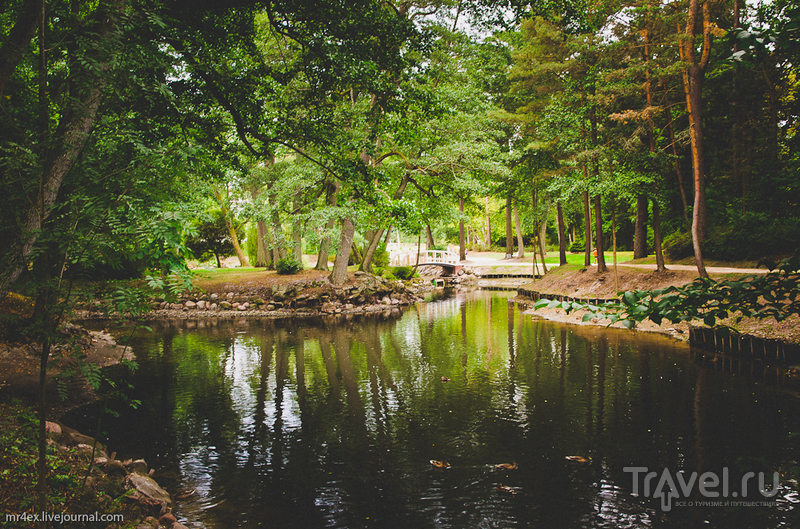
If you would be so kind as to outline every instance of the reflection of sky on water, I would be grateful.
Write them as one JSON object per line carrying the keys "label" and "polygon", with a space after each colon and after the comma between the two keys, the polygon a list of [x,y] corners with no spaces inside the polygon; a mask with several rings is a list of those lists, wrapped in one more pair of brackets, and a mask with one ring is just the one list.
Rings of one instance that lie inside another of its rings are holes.
{"label": "reflection of sky on water", "polygon": [[[795,393],[700,368],[690,359],[688,348],[661,337],[590,327],[568,327],[533,320],[507,304],[507,293],[475,292],[420,305],[398,317],[380,316],[337,325],[330,321],[300,322],[221,321],[144,338],[137,346],[155,351],[150,361],[142,354],[142,375],[159,381],[143,408],[168,411],[174,418],[159,465],[167,475],[174,469],[173,489],[197,489],[193,498],[177,503],[176,513],[209,527],[363,527],[707,527],[711,526],[778,527],[783,522],[781,510],[797,502],[796,483],[781,495],[780,508],[729,512],[721,509],[658,511],[658,502],[631,495],[630,475],[621,470],[630,465],[708,470],[738,462],[745,468],[784,466],[797,459],[800,404]],[[447,459],[453,466],[446,472],[431,468],[429,459]],[[565,462],[565,455],[591,455],[591,465]],[[518,461],[516,471],[497,471],[494,463]],[[500,482],[516,490],[513,496],[496,491]],[[141,415],[131,419],[151,423],[160,419]],[[134,449],[147,449],[147,436]]]}

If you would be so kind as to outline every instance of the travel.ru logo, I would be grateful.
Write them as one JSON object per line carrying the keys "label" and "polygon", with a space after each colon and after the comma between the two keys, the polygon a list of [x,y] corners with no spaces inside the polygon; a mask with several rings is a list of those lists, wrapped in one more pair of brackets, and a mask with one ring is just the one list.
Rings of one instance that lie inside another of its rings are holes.
{"label": "travel.ru logo", "polygon": [[[689,475],[682,471],[673,474],[665,467],[659,478],[658,472],[648,472],[648,467],[624,467],[623,471],[632,473],[633,483],[633,495],[639,495],[640,475],[643,475],[643,493],[644,497],[660,498],[662,510],[666,512],[672,509],[673,500],[689,498],[696,484],[700,495],[706,498],[732,497],[737,498],[747,498],[750,482],[755,476],[755,472],[747,472],[742,477],[739,490],[731,491],[728,466],[722,469],[722,478],[714,472],[705,472],[698,476],[698,472],[693,472]],[[765,476],[763,472],[758,472],[758,490],[764,498],[772,498],[779,492],[779,472],[773,472],[771,488],[767,489],[765,485]],[[690,502],[682,501],[675,504],[684,505],[690,505],[694,503],[711,506],[712,502]],[[717,489],[721,486],[721,492]]]}

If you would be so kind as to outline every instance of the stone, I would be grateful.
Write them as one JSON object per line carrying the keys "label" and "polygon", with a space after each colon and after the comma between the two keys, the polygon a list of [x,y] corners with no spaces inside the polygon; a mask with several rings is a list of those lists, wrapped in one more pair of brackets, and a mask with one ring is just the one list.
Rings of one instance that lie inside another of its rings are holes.
{"label": "stone", "polygon": [[226,296],[228,299],[232,299],[233,298],[235,294],[232,292],[228,292],[226,295]]}
{"label": "stone", "polygon": [[46,435],[48,439],[54,440],[58,440],[62,434],[62,430],[60,425],[54,422],[46,421],[45,427],[46,431]]}
{"label": "stone", "polygon": [[159,525],[169,528],[173,526],[173,524],[177,523],[177,520],[173,514],[167,513],[160,517],[158,521]]}
{"label": "stone", "polygon": [[349,303],[346,303],[344,307],[345,310],[352,310],[354,307],[354,305]]}
{"label": "stone", "polygon": [[163,515],[172,504],[170,496],[164,489],[159,486],[157,482],[150,477],[132,473],[127,475],[124,481],[124,487],[128,490],[134,491],[126,497],[138,504],[147,514]]}
{"label": "stone", "polygon": [[78,456],[83,457],[91,457],[94,452],[94,448],[90,444],[80,443],[73,448],[73,450]]}
{"label": "stone", "polygon": [[218,309],[218,305],[215,303],[213,303],[209,306],[209,310],[216,310]]}
{"label": "stone", "polygon": [[210,299],[213,300],[217,300],[219,296],[215,293],[213,293],[210,295]]}
{"label": "stone", "polygon": [[269,311],[274,311],[276,308],[276,306],[272,304],[268,304],[266,307],[266,310]]}
{"label": "stone", "polygon": [[232,306],[233,305],[229,302],[225,301],[221,301],[219,304],[220,311],[221,310],[227,310],[231,308]]}
{"label": "stone", "polygon": [[247,303],[243,304],[242,304],[237,307],[236,307],[238,311],[245,311],[248,309],[247,304]]}
{"label": "stone", "polygon": [[129,472],[134,473],[145,476],[148,475],[148,466],[146,462],[142,459],[138,459],[133,461],[127,462],[125,466]]}
{"label": "stone", "polygon": [[327,302],[322,304],[321,310],[328,313],[332,312],[335,310],[335,306],[331,302]]}
{"label": "stone", "polygon": [[94,459],[96,464],[102,469],[104,473],[110,476],[124,476],[128,473],[124,465],[119,461],[102,457]]}
{"label": "stone", "polygon": [[194,302],[190,300],[191,301],[186,301],[184,305],[187,309],[193,309],[197,308],[197,303]]}
{"label": "stone", "polygon": [[199,300],[196,305],[198,310],[204,310],[206,307],[207,302],[204,300]]}
{"label": "stone", "polygon": [[390,305],[391,303],[391,299],[388,297],[384,297],[381,301],[382,304],[386,305]]}

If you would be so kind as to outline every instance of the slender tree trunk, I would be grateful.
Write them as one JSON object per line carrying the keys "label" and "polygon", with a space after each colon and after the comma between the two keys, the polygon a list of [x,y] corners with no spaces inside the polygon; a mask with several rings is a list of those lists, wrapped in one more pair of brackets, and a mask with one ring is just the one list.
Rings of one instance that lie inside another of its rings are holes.
{"label": "slender tree trunk", "polygon": [[523,236],[518,208],[515,200],[514,202],[513,209],[518,249],[517,258],[524,258],[524,243]]}
{"label": "slender tree trunk", "polygon": [[435,243],[430,225],[426,224],[426,245],[428,250],[436,249],[435,248]]}
{"label": "slender tree trunk", "polygon": [[[266,223],[262,220],[256,221],[257,237],[257,250],[255,267],[267,267],[267,258],[268,250],[266,238],[267,232]],[[260,188],[258,186],[254,186],[250,189],[251,193],[251,196],[254,202],[256,201],[261,192]]]}
{"label": "slender tree trunk", "polygon": [[292,239],[293,243],[292,252],[294,260],[303,268],[302,236],[302,221],[299,214],[301,207],[301,193],[299,189],[295,194],[293,205],[294,212],[292,226]]}
{"label": "slender tree trunk", "polygon": [[487,195],[486,200],[486,235],[487,251],[491,250],[492,241],[491,238],[491,224],[489,206],[489,198]]}
{"label": "slender tree trunk", "polygon": [[566,249],[566,241],[565,228],[563,214],[563,210],[560,202],[556,202],[557,214],[558,229],[559,243],[559,266],[563,266],[567,264]]}
{"label": "slender tree trunk", "polygon": [[372,265],[372,260],[375,252],[383,236],[385,230],[381,228],[374,232],[372,237],[366,250],[362,261],[359,270],[371,273],[373,272]]}
{"label": "slender tree trunk", "polygon": [[655,197],[653,200],[653,222],[655,255],[656,253],[657,271],[661,272],[667,269],[666,268],[662,248],[662,237],[660,227],[660,207]]}
{"label": "slender tree trunk", "polygon": [[634,236],[634,259],[639,259],[647,256],[647,222],[649,211],[649,201],[647,195],[643,193],[637,196],[636,207],[636,216]]}
{"label": "slender tree trunk", "polygon": [[544,274],[548,274],[548,271],[545,259],[546,259],[546,248],[545,241],[546,225],[547,221],[545,216],[545,220],[543,220],[537,237],[537,241],[539,246],[539,251],[541,259],[542,269]]}
{"label": "slender tree trunk", "polygon": [[616,203],[614,203],[612,207],[612,233],[613,255],[613,262],[615,285],[615,290],[618,291],[620,290],[619,285],[618,270],[617,265],[617,249],[616,226]]}
{"label": "slender tree trunk", "polygon": [[[372,273],[372,260],[385,230],[382,228],[372,234],[372,237],[367,237],[369,244],[361,262],[359,269],[361,271]],[[399,187],[395,192],[393,198],[398,201],[403,195],[409,181],[408,174],[401,181]],[[433,246],[433,238],[428,225],[427,227],[430,239],[429,240],[429,245]]]}
{"label": "slender tree trunk", "polygon": [[334,267],[329,277],[332,284],[337,285],[343,285],[348,279],[347,269],[350,255],[352,249],[353,239],[355,231],[355,226],[351,217],[344,217],[338,253],[334,262]]}
{"label": "slender tree trunk", "polygon": [[418,236],[418,240],[416,254],[416,258],[415,265],[412,272],[411,276],[413,277],[416,273],[419,265],[420,252],[421,248],[421,233],[419,233]]}
{"label": "slender tree trunk", "polygon": [[[591,265],[591,259],[593,246],[592,241],[591,213],[590,206],[590,199],[588,190],[583,192],[584,212],[585,247],[585,261],[584,265],[587,267]],[[586,165],[584,165],[584,176],[586,176]]]}
{"label": "slender tree trunk", "polygon": [[600,195],[596,195],[594,198],[595,232],[597,255],[597,274],[607,272],[607,267],[605,263],[604,254],[604,248],[602,228],[601,199]]}
{"label": "slender tree trunk", "polygon": [[249,267],[250,265],[248,260],[241,248],[231,216],[231,214],[226,205],[220,190],[218,189],[214,191],[226,225],[230,238],[241,267]]}
{"label": "slender tree trunk", "polygon": [[688,66],[683,69],[683,82],[689,120],[693,162],[693,174],[694,200],[692,222],[692,234],[696,265],[700,277],[708,277],[704,264],[701,247],[707,231],[704,168],[704,158],[702,116],[702,93],[705,74],[710,58],[713,33],[708,2],[703,2],[702,9],[703,43],[700,61],[695,61],[695,37],[697,33],[697,24],[700,13],[700,0],[690,0],[689,9],[689,16],[685,32],[686,36],[680,46],[681,58]]}
{"label": "slender tree trunk", "polygon": [[506,198],[506,209],[505,213],[506,227],[506,250],[505,259],[511,259],[513,256],[513,243],[512,220],[512,200],[510,194]]}
{"label": "slender tree trunk", "polygon": [[[270,192],[269,197],[269,201],[272,211],[271,222],[273,263],[277,263],[277,261],[286,257],[286,242],[280,218],[280,214],[278,209],[276,206],[276,202],[274,194]],[[268,190],[272,190],[274,184],[270,183],[268,186]]]}
{"label": "slender tree trunk", "polygon": [[461,215],[459,223],[459,256],[461,262],[466,260],[465,228],[463,216],[464,212],[464,198],[460,196],[459,201],[459,211]]}
{"label": "slender tree trunk", "polygon": [[670,143],[672,147],[673,155],[673,161],[683,205],[683,216],[685,221],[688,222],[689,218],[688,214],[689,210],[689,203],[685,189],[683,177],[680,165],[676,142],[674,137],[673,122],[669,105],[667,105],[666,108],[667,128],[669,135]]}

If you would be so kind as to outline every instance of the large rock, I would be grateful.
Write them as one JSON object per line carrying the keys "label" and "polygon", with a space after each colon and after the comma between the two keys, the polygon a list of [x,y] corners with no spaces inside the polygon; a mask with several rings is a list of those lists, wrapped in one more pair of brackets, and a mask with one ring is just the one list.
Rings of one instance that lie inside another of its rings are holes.
{"label": "large rock", "polygon": [[136,502],[144,512],[158,516],[162,515],[168,511],[172,503],[170,496],[164,489],[159,486],[157,482],[148,476],[132,473],[127,475],[124,481],[125,488],[134,491],[127,496],[132,501]]}

